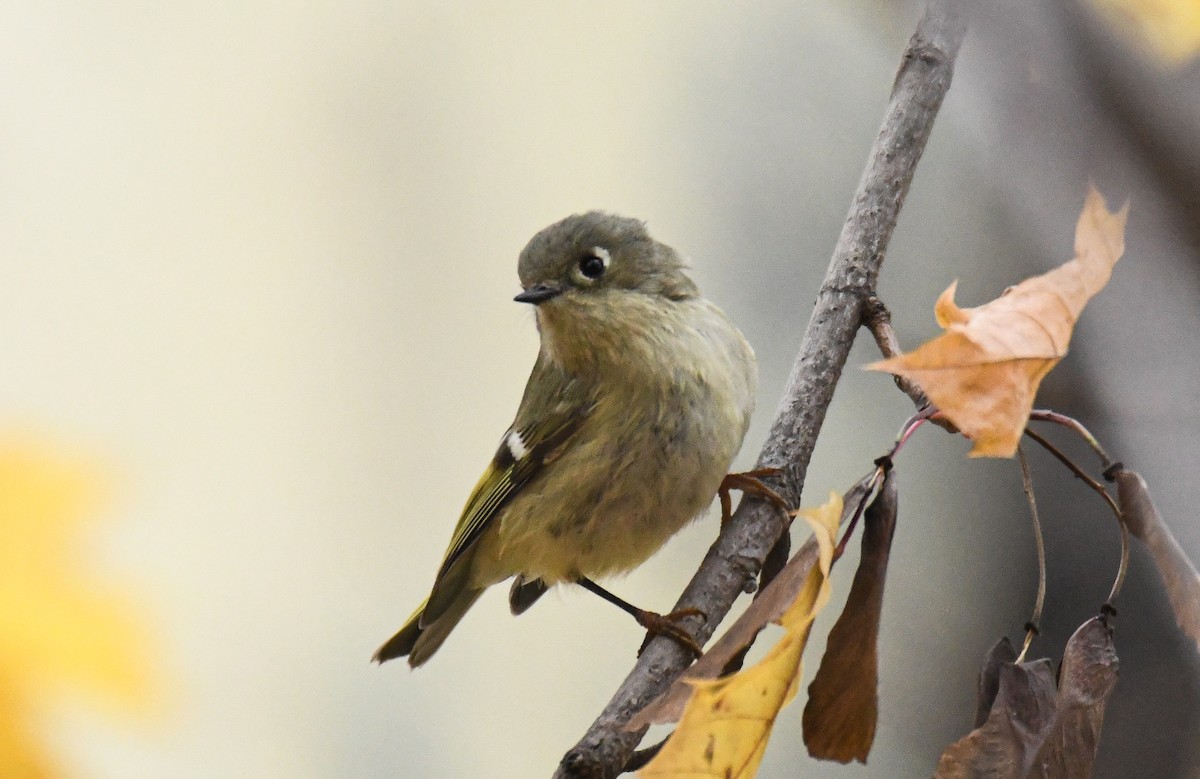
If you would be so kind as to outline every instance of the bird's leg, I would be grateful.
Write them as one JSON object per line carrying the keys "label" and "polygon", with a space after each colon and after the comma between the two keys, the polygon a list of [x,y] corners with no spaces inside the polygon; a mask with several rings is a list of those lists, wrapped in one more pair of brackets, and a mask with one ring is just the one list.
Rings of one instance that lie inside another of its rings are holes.
{"label": "bird's leg", "polygon": [[773,489],[762,482],[761,478],[775,476],[781,473],[780,468],[761,468],[739,473],[726,474],[718,489],[722,512],[721,519],[722,529],[732,516],[731,490],[737,490],[760,497],[784,512],[790,511],[786,501]]}
{"label": "bird's leg", "polygon": [[701,610],[694,608],[681,609],[666,615],[640,609],[605,589],[587,577],[580,577],[575,581],[581,586],[631,615],[649,634],[639,651],[639,656],[651,638],[656,635],[667,635],[694,653],[697,658],[703,654],[703,650],[692,636],[677,621],[690,616],[707,616]]}

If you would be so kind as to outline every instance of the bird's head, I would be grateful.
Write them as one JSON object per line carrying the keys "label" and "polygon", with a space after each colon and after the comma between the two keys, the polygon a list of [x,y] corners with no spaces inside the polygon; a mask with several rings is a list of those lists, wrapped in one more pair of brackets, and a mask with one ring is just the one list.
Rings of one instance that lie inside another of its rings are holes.
{"label": "bird's head", "polygon": [[698,295],[695,284],[683,273],[684,264],[673,249],[652,239],[642,221],[594,211],[571,216],[540,231],[520,253],[518,272],[524,291],[516,297],[517,301],[540,305],[564,296],[566,303],[629,293],[663,297],[673,301]]}
{"label": "bird's head", "polygon": [[518,271],[523,290],[514,300],[535,305],[544,343],[560,356],[585,358],[624,348],[638,333],[647,333],[668,318],[674,303],[699,296],[698,289],[684,271],[684,262],[672,248],[652,239],[641,221],[595,211],[571,216],[542,230],[532,238],[520,255]]}

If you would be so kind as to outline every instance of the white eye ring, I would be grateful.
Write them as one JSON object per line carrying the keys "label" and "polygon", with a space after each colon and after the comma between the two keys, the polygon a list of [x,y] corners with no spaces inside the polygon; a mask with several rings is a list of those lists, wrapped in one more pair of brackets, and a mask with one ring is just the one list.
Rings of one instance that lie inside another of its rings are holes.
{"label": "white eye ring", "polygon": [[580,258],[574,272],[581,283],[590,284],[604,275],[611,262],[611,255],[607,249],[598,246],[593,248],[586,254]]}

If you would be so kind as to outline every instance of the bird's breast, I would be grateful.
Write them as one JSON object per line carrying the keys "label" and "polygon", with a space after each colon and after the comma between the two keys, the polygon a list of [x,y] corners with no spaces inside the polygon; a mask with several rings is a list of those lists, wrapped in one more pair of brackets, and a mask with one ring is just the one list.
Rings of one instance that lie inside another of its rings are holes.
{"label": "bird's breast", "polygon": [[754,396],[754,356],[739,333],[714,306],[691,320],[687,328],[674,327],[636,348],[654,350],[639,355],[633,347],[599,379],[594,406],[568,446],[542,477],[529,484],[504,511],[496,541],[496,564],[490,576],[496,580],[518,573],[552,582],[628,571],[652,555],[669,537],[708,507],[742,442]]}

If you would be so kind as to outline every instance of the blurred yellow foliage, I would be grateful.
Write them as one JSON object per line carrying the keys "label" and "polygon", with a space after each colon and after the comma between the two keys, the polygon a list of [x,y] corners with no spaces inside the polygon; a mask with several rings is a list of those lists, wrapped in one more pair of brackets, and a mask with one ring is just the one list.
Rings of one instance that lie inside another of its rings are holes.
{"label": "blurred yellow foliage", "polygon": [[1200,50],[1200,0],[1092,0],[1096,7],[1107,16],[1114,27],[1139,39],[1159,58],[1169,65],[1181,65],[1193,58]]}
{"label": "blurred yellow foliage", "polygon": [[63,773],[37,737],[41,718],[57,697],[80,693],[129,708],[145,705],[150,699],[149,676],[146,670],[147,643],[132,617],[132,609],[120,593],[98,585],[89,574],[83,542],[85,531],[97,516],[103,492],[101,482],[87,462],[67,457],[29,439],[0,438],[0,775],[6,779],[59,776]]}

